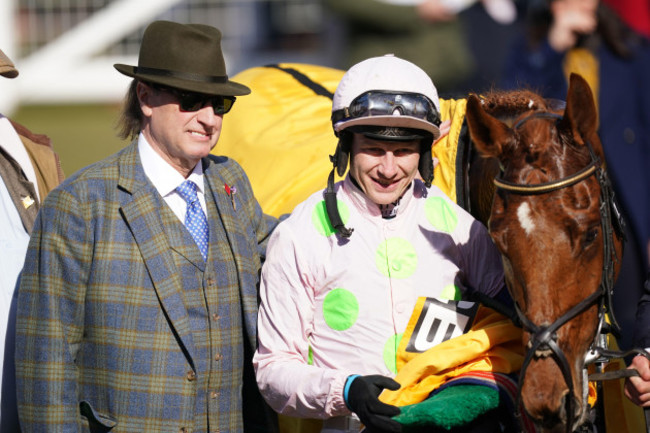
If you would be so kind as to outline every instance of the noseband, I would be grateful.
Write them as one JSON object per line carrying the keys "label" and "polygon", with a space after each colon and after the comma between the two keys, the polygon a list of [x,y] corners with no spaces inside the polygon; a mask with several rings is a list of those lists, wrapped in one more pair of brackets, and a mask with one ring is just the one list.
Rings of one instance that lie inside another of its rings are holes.
{"label": "noseband", "polygon": [[[609,313],[614,329],[618,330],[619,326],[614,317],[612,306],[612,299],[614,279],[614,260],[618,260],[614,248],[612,216],[613,211],[617,219],[618,228],[622,231],[622,220],[615,205],[612,187],[607,175],[591,144],[588,140],[586,143],[590,153],[591,161],[586,167],[574,174],[554,181],[534,185],[511,183],[498,177],[493,180],[497,188],[514,194],[525,195],[543,194],[571,186],[595,174],[600,186],[600,206],[601,225],[604,238],[603,267],[598,291],[593,293],[571,308],[548,326],[534,324],[521,310],[515,301],[515,309],[524,329],[531,335],[521,370],[518,391],[517,416],[520,416],[519,409],[522,405],[522,390],[527,369],[532,359],[542,357],[544,352],[550,351],[561,371],[569,392],[565,405],[567,416],[567,432],[571,432],[575,421],[574,406],[574,389],[569,362],[558,344],[557,330],[562,326],[585,311],[594,304],[599,304],[599,333],[603,326],[605,313]],[[524,118],[515,124],[513,129],[517,130],[528,120],[540,118],[559,121],[563,116],[548,112],[538,112]],[[593,348],[601,354],[614,353],[601,348]]]}

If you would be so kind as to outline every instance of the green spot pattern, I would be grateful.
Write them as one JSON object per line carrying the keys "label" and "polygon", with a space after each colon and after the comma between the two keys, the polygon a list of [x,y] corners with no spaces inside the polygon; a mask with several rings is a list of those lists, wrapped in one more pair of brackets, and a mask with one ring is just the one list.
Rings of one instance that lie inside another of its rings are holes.
{"label": "green spot pattern", "polygon": [[348,290],[341,288],[336,288],[329,292],[325,297],[323,304],[323,316],[325,321],[330,328],[339,331],[344,331],[351,327],[357,320],[359,312],[359,305],[356,296]]}
{"label": "green spot pattern", "polygon": [[389,238],[380,244],[376,251],[375,258],[376,265],[379,271],[384,275],[391,278],[402,279],[410,277],[415,271],[417,267],[418,260],[415,248],[409,241],[401,238]]}
{"label": "green spot pattern", "polygon": [[455,210],[446,200],[441,197],[431,197],[426,200],[425,209],[426,216],[429,222],[434,228],[447,233],[453,232],[457,225],[458,221],[458,216]]}
{"label": "green spot pattern", "polygon": [[[335,231],[327,215],[325,201],[323,200],[316,204],[312,213],[312,222],[317,231],[322,235],[328,237],[335,233]],[[350,213],[348,207],[344,202],[337,200],[338,209],[342,220],[345,225],[348,222]]]}
{"label": "green spot pattern", "polygon": [[402,333],[391,336],[387,341],[384,346],[383,355],[384,362],[386,366],[389,370],[395,374],[397,374],[397,368],[396,364],[397,350],[403,335]]}
{"label": "green spot pattern", "polygon": [[440,296],[443,299],[449,300],[458,301],[462,300],[462,296],[460,291],[458,287],[454,284],[450,284],[444,288]]}

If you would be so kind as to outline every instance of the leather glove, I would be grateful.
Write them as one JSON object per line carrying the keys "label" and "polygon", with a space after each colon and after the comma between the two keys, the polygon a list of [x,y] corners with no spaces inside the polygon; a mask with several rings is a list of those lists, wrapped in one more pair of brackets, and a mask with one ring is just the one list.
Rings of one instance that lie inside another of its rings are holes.
{"label": "leather glove", "polygon": [[377,375],[368,375],[354,378],[351,383],[348,391],[346,403],[351,410],[356,413],[360,420],[366,427],[365,432],[370,433],[397,433],[401,432],[401,424],[391,418],[401,413],[398,407],[381,402],[378,398],[383,389],[396,390],[400,388],[399,383],[388,377]]}

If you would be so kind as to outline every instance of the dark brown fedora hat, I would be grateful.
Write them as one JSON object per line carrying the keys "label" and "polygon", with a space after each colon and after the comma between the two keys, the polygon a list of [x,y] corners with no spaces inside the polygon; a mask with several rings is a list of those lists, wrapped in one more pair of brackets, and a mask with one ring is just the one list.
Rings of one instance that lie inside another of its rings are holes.
{"label": "dark brown fedora hat", "polygon": [[189,91],[213,95],[236,96],[250,94],[250,89],[246,86],[235,82],[229,81],[221,48],[221,32],[215,27],[199,24],[183,24],[167,21],[155,21],[145,29],[139,54],[138,67],[115,63],[114,67],[123,74],[146,82],[150,82]]}

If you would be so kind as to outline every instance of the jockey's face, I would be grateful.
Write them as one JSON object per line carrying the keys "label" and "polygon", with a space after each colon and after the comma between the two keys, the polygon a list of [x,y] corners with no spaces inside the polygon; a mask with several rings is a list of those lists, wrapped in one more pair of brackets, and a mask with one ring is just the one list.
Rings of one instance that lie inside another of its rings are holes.
{"label": "jockey's face", "polygon": [[350,174],[356,181],[365,194],[375,203],[379,205],[389,204],[397,201],[408,187],[417,174],[420,155],[420,140],[402,141],[383,141],[369,138],[361,134],[355,133],[352,145],[350,164]]}

